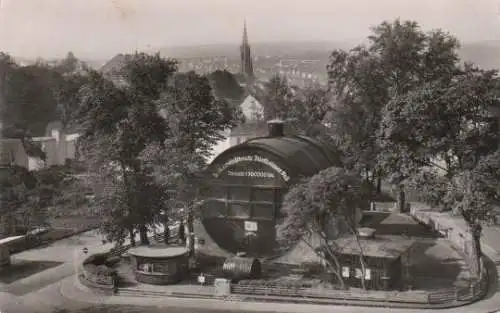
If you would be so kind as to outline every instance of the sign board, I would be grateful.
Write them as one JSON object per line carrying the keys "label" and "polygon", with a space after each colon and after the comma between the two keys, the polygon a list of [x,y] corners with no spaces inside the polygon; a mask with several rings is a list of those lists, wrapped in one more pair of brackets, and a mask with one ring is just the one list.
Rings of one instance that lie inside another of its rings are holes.
{"label": "sign board", "polygon": [[254,232],[256,232],[258,230],[258,226],[257,222],[251,221],[245,221],[244,223],[244,227],[245,231]]}
{"label": "sign board", "polygon": [[[217,177],[224,171],[232,166],[242,162],[253,162],[263,164],[272,169],[276,172],[282,177],[284,181],[288,182],[290,179],[290,177],[286,170],[282,168],[274,162],[266,158],[262,157],[258,155],[250,155],[248,156],[238,156],[231,159],[225,162],[217,171],[213,176]],[[241,176],[261,178],[274,178],[274,173],[261,171],[229,171],[229,176]]]}

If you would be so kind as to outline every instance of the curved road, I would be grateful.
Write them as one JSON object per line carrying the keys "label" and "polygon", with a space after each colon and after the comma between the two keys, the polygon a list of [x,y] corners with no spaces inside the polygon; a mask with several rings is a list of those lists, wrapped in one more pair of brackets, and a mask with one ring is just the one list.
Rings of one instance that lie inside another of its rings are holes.
{"label": "curved road", "polygon": [[[0,313],[7,313],[57,313],[101,313],[108,312],[151,313],[168,312],[175,313],[208,312],[285,312],[289,313],[310,312],[358,313],[365,312],[378,313],[393,312],[410,313],[435,312],[435,310],[420,310],[339,306],[301,305],[291,304],[228,302],[214,300],[169,298],[157,298],[118,296],[105,296],[91,293],[76,282],[76,267],[84,258],[83,248],[87,246],[90,254],[110,249],[112,244],[103,245],[100,236],[95,232],[88,232],[83,234],[59,241],[43,248],[34,249],[17,254],[13,257],[15,263],[24,260],[61,262],[61,265],[43,271],[9,284],[0,284]],[[467,313],[472,312],[483,313],[495,311],[500,308],[500,294],[492,294],[489,298],[468,306],[446,310],[438,310],[442,312]]]}

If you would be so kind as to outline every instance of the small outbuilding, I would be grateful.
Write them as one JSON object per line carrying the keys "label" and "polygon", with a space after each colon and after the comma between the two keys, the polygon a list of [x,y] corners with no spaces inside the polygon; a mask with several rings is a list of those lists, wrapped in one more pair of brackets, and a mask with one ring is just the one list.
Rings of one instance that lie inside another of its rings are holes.
{"label": "small outbuilding", "polygon": [[381,235],[375,236],[372,233],[371,237],[359,236],[357,241],[355,236],[349,236],[340,238],[334,241],[335,249],[338,253],[337,257],[341,265],[341,274],[347,286],[358,288],[362,288],[362,269],[360,259],[362,254],[366,265],[365,275],[366,288],[374,290],[389,290],[400,289],[404,287],[405,283],[409,281],[409,271],[411,252],[416,240],[414,240],[400,236]]}
{"label": "small outbuilding", "polygon": [[0,240],[0,270],[10,265],[11,264],[10,253],[10,245],[22,240],[26,237],[24,236],[11,236],[13,237],[8,237],[1,239]]}
{"label": "small outbuilding", "polygon": [[132,260],[132,264],[135,275],[137,281],[142,283],[158,285],[175,284],[182,280],[188,274],[189,258],[189,250],[184,247],[171,247],[159,245],[157,246],[141,246],[129,249],[128,253]]}

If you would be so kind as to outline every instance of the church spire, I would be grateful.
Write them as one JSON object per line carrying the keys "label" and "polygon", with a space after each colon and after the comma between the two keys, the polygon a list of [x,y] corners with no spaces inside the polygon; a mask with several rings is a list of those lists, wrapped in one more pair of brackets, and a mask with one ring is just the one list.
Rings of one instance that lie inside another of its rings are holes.
{"label": "church spire", "polygon": [[246,20],[244,20],[243,36],[242,43],[240,48],[241,58],[241,72],[249,77],[253,77],[254,76],[253,69],[253,65],[251,53],[251,49],[248,41],[248,37],[246,24]]}
{"label": "church spire", "polygon": [[244,45],[248,45],[248,37],[247,33],[246,20],[244,20],[243,37],[242,44]]}

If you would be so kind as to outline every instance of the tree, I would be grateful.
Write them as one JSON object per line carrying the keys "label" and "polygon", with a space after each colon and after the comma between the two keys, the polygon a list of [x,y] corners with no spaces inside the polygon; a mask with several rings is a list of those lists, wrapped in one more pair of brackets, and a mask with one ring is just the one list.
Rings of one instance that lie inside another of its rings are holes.
{"label": "tree", "polygon": [[288,110],[289,110],[293,96],[293,92],[290,86],[286,77],[278,75],[274,75],[265,85],[265,95],[263,100],[264,112],[264,119],[269,120],[278,118],[285,119]]}
{"label": "tree", "polygon": [[5,102],[0,116],[6,129],[14,128],[24,134],[28,134],[28,137],[45,135],[45,128],[48,123],[56,119],[56,102],[53,95],[50,84],[52,77],[51,69],[39,64],[22,67],[12,65],[5,75],[5,86],[2,86],[3,90],[3,98]]}
{"label": "tree", "polygon": [[[222,139],[223,130],[234,127],[241,116],[239,109],[222,99],[214,98],[208,79],[193,72],[183,74],[177,73],[170,80],[158,103],[161,113],[168,125],[168,135],[162,144],[155,143],[149,146],[143,153],[145,159],[149,159],[159,181],[165,188],[174,190],[176,195],[170,202],[183,201],[195,195],[190,194],[186,197],[184,189],[192,190],[196,188],[191,182],[206,165],[206,157],[210,155],[212,146]],[[188,223],[189,234],[193,233],[193,223]],[[193,220],[193,216],[187,216],[189,221]],[[165,224],[169,217],[165,214]]]}
{"label": "tree", "polygon": [[318,130],[318,125],[324,125],[326,116],[333,108],[335,103],[335,99],[327,89],[319,85],[311,85],[304,88],[300,88],[290,85],[286,77],[278,75],[274,75],[265,86],[265,95],[263,98],[263,104],[264,108],[263,117],[266,120],[274,119],[276,118],[285,120],[292,130],[296,133],[315,137],[319,135]]}
{"label": "tree", "polygon": [[[311,248],[318,256],[324,260],[328,268],[336,277],[343,288],[344,284],[341,272],[341,267],[337,258],[338,252],[331,241],[339,236],[347,233],[357,237],[357,210],[367,207],[367,199],[358,176],[350,173],[344,169],[332,167],[324,170],[313,176],[307,180],[292,187],[285,197],[282,208],[285,216],[283,223],[279,225],[277,231],[278,237],[286,247],[301,241]],[[364,258],[361,252],[360,259],[363,275],[362,283],[364,287],[364,279],[365,267]],[[357,240],[360,251],[361,246]]]}
{"label": "tree", "polygon": [[241,112],[233,105],[222,99],[218,99],[213,96],[211,87],[207,78],[199,75],[192,71],[187,73],[179,73],[171,77],[168,83],[168,87],[162,95],[158,103],[162,112],[168,123],[170,131],[168,139],[176,141],[174,147],[180,147],[188,153],[196,153],[205,158],[210,156],[212,147],[218,142],[224,138],[222,132],[226,129],[236,126],[237,121],[241,119]]}
{"label": "tree", "polygon": [[[497,199],[494,190],[487,185],[495,185],[495,178],[488,171],[493,169],[500,136],[498,129],[498,117],[492,115],[490,108],[497,105],[498,81],[495,71],[485,71],[467,65],[450,80],[427,83],[420,88],[398,97],[389,102],[384,110],[380,139],[380,143],[384,152],[379,159],[389,168],[394,168],[397,181],[418,177],[426,177],[430,179],[418,181],[421,187],[438,190],[443,199],[437,203],[435,198],[430,204],[439,204],[441,207],[452,208],[463,217],[473,236],[476,252],[480,252],[480,242],[481,224],[488,216],[487,212],[491,210],[491,202]],[[480,254],[478,254],[474,268],[478,269]],[[441,173],[435,173],[438,168]]]}
{"label": "tree", "polygon": [[[141,159],[141,155],[148,145],[156,143],[162,147],[167,135],[168,125],[160,115],[157,102],[161,89],[166,83],[166,79],[176,70],[175,63],[169,60],[164,60],[155,55],[136,54],[125,66],[122,72],[127,81],[126,86],[117,86],[97,72],[90,72],[90,82],[82,91],[82,103],[78,114],[82,133],[82,152],[90,169],[104,186],[112,190],[108,193],[99,193],[97,203],[107,203],[109,210],[103,212],[111,222],[104,224],[104,230],[109,234],[111,239],[117,240],[128,231],[133,243],[134,229],[138,228],[142,244],[148,244],[147,229],[152,226],[164,203],[160,186],[156,185],[147,163]],[[113,208],[124,205],[126,211],[125,218],[118,218]],[[108,227],[114,221],[119,225],[116,229]],[[112,177],[119,177],[118,181]]]}
{"label": "tree", "polygon": [[207,77],[209,80],[216,97],[230,101],[237,101],[241,99],[244,94],[244,90],[239,84],[234,75],[229,72],[225,70],[217,70],[207,75]]}
{"label": "tree", "polygon": [[388,91],[389,85],[385,78],[384,67],[379,56],[362,47],[357,47],[347,52],[339,50],[333,52],[330,58],[330,63],[327,67],[328,71],[330,90],[337,99],[336,104],[331,111],[327,121],[330,126],[330,133],[343,153],[345,166],[363,174],[368,185],[377,185],[376,190],[380,193],[381,178],[382,174],[381,170],[377,165],[375,156],[379,153],[379,147],[377,143],[376,132],[379,127],[382,109],[389,98]]}
{"label": "tree", "polygon": [[[391,172],[391,168],[376,165],[374,155],[378,155],[381,150],[377,142],[376,133],[380,123],[382,110],[392,97],[401,96],[425,83],[436,81],[449,82],[457,71],[459,43],[456,38],[440,30],[426,32],[422,31],[417,22],[396,20],[392,22],[385,21],[372,29],[372,34],[368,38],[369,42],[367,46],[359,46],[348,52],[338,50],[333,52],[328,67],[330,87],[339,100],[339,106],[333,115],[331,124],[334,125],[335,133],[340,134],[338,139],[348,158],[347,162],[351,167],[363,170],[363,172],[378,174],[369,176],[378,176],[377,189],[380,189],[380,177]],[[359,120],[364,121],[363,127],[359,127]],[[394,180],[393,184],[398,185],[402,182]]]}
{"label": "tree", "polygon": [[39,202],[38,183],[35,176],[25,168],[18,166],[9,166],[1,169],[0,190],[0,201],[2,204],[0,208],[1,221],[6,228],[0,231],[6,235],[15,235],[20,227],[25,231],[33,226],[43,225],[46,221],[46,215],[42,209]]}

